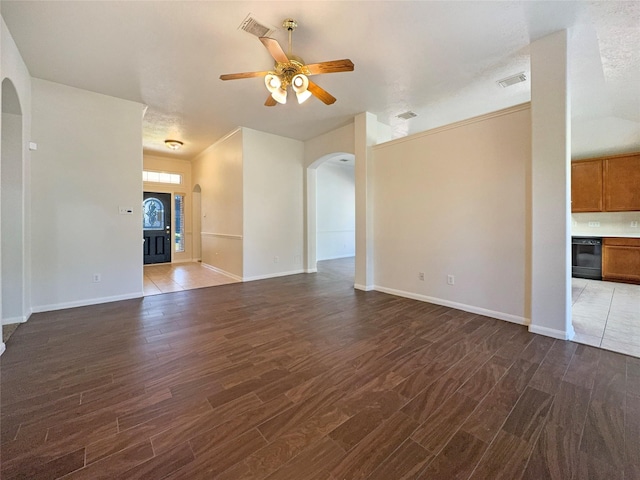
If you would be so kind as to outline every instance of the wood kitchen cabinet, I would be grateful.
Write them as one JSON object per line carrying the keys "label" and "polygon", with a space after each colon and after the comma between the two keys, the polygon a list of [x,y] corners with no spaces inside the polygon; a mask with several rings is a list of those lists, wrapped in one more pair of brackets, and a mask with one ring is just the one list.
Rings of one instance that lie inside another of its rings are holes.
{"label": "wood kitchen cabinet", "polygon": [[603,162],[604,186],[604,211],[636,211],[640,210],[640,153],[628,155],[605,158]]}
{"label": "wood kitchen cabinet", "polygon": [[572,212],[598,212],[603,210],[603,163],[601,159],[589,160],[572,162],[571,169],[571,208]]}
{"label": "wood kitchen cabinet", "polygon": [[592,159],[573,161],[571,165],[571,212],[601,212],[640,211],[640,153],[633,153]]}
{"label": "wood kitchen cabinet", "polygon": [[602,252],[602,276],[604,280],[633,283],[640,284],[640,238],[604,238]]}

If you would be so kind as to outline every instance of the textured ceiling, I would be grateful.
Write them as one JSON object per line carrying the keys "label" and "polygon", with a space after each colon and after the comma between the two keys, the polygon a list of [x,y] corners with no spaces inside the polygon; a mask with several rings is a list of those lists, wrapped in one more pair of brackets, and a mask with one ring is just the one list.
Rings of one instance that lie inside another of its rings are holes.
{"label": "textured ceiling", "polygon": [[[530,81],[503,89],[495,81],[520,72],[529,73],[529,43],[559,29],[571,28],[571,75],[574,154],[583,155],[609,150],[640,148],[640,2],[601,2],[541,1],[512,2],[348,1],[333,2],[311,1],[285,2],[151,1],[1,1],[1,12],[32,76],[148,105],[144,121],[144,152],[189,159],[239,125],[305,141],[351,121],[354,115],[367,110],[392,127],[395,136],[402,136],[530,100]],[[237,29],[248,13],[263,22],[280,28],[272,35],[285,47],[288,38],[281,26],[283,18],[294,17],[299,25],[293,36],[293,52],[309,63],[349,57],[355,64],[355,72],[316,76],[313,80],[339,99],[329,107],[314,98],[299,106],[292,97],[287,104],[270,108],[263,106],[267,93],[261,78],[222,82],[219,74],[272,69],[273,61],[257,38]],[[182,140],[186,147],[177,153],[169,152],[162,143],[167,137]],[[395,117],[409,109],[419,116],[404,121]]]}

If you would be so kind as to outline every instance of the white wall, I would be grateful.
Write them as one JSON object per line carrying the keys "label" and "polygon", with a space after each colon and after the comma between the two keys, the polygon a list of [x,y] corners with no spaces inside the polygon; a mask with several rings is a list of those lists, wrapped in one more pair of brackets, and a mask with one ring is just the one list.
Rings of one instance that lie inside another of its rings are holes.
{"label": "white wall", "polygon": [[[184,240],[184,252],[176,252],[174,238],[172,235],[172,262],[187,262],[193,260],[193,237],[192,216],[193,202],[191,174],[192,167],[190,161],[182,159],[144,155],[143,160],[143,166],[144,170],[156,171],[168,173],[176,173],[182,175],[182,181],[181,185],[156,183],[150,182],[143,182],[143,187],[144,191],[152,192],[169,193],[172,195],[172,200],[175,194],[180,194],[184,195],[184,220],[183,231],[185,235]],[[172,224],[175,228],[175,209],[172,205]],[[200,233],[198,230],[197,234],[199,237]]]}
{"label": "white wall", "polygon": [[[530,109],[528,104],[373,147],[374,261],[374,278],[376,289],[476,312],[519,323],[525,323],[526,276],[527,213],[526,208],[526,178],[531,156]],[[455,286],[447,285],[447,275],[455,275]],[[418,280],[418,272],[425,272],[425,281]]]}
{"label": "white wall", "polygon": [[342,165],[326,162],[317,169],[317,260],[324,260],[338,258],[355,256],[355,178],[353,165]]}
{"label": "white wall", "polygon": [[304,146],[303,142],[250,129],[243,128],[244,227],[243,244],[244,257],[243,276],[245,280],[250,280],[302,272],[303,238],[303,176]]}
{"label": "white wall", "polygon": [[[631,211],[629,212],[603,212],[573,213],[571,216],[572,223],[571,232],[572,236],[617,237],[615,236],[630,237],[640,237],[640,211]],[[594,221],[598,226],[590,226]]]}
{"label": "white wall", "polygon": [[2,270],[2,323],[18,323],[26,320],[23,310],[24,264],[24,239],[23,180],[21,148],[22,144],[22,116],[3,112],[1,130],[1,204],[2,226],[1,236]]}
{"label": "white wall", "polygon": [[[142,175],[142,105],[38,79],[33,79],[32,139],[38,143],[38,150],[32,154],[32,267],[33,287],[32,298],[34,312],[142,296],[142,231],[141,227]],[[119,206],[133,208],[134,215],[119,215]],[[101,274],[101,282],[93,283],[93,274]]]}
{"label": "white wall", "polygon": [[201,186],[201,250],[202,262],[239,279],[243,276],[243,253],[242,249],[243,229],[243,153],[242,130],[238,129],[208,148],[192,160],[192,182]]}
{"label": "white wall", "polygon": [[[19,219],[12,218],[0,213],[0,235],[3,245],[7,239],[5,229],[20,227],[20,232],[10,232],[10,237],[16,241],[11,248],[20,259],[20,265],[14,264],[8,268],[16,275],[12,278],[4,278],[4,272],[0,277],[0,285],[8,296],[18,295],[17,301],[7,306],[0,297],[0,319],[14,321],[26,321],[31,313],[31,289],[30,226],[28,221],[30,213],[30,153],[27,148],[27,142],[31,134],[31,78],[27,68],[3,19],[0,18],[0,80],[10,82],[17,97],[16,105],[10,106],[5,102],[11,99],[2,98],[3,110],[7,107],[7,113],[21,113],[21,129],[14,125],[7,130],[21,131],[20,139],[13,145],[11,160],[13,172],[4,172],[0,166],[0,174],[3,178],[2,188],[5,189],[4,174],[8,173],[13,179],[20,177],[19,193],[13,198],[13,202],[20,202],[20,212],[13,211],[12,216],[19,215]],[[7,145],[0,145],[5,161],[9,158],[5,156]],[[0,340],[0,355],[4,350],[4,343]],[[0,264],[4,263],[0,256]],[[4,202],[0,198],[0,205]],[[2,270],[6,270],[4,264]]]}

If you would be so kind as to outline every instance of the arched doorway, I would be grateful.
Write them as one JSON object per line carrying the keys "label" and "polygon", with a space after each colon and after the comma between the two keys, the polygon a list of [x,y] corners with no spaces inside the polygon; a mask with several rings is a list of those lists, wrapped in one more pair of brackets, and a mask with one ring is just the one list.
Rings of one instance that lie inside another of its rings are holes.
{"label": "arched doorway", "polygon": [[2,270],[2,300],[1,304],[2,324],[18,323],[26,321],[24,302],[25,276],[24,260],[25,238],[25,222],[23,154],[22,149],[23,142],[22,111],[17,92],[11,80],[5,78],[2,82],[2,115],[0,140],[1,150],[0,181],[1,257],[0,261]]}
{"label": "arched doorway", "polygon": [[336,259],[355,255],[355,157],[352,153],[340,152],[336,152],[321,156],[307,167],[307,260],[306,271],[311,272],[317,271],[317,264],[318,260]]}

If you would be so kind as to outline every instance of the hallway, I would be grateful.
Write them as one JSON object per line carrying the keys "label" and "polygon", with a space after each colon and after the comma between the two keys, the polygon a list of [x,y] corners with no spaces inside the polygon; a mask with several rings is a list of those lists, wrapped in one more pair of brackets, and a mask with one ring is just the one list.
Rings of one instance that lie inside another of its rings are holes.
{"label": "hallway", "polygon": [[144,295],[147,296],[213,286],[223,285],[238,282],[238,280],[218,272],[198,262],[192,262],[188,263],[180,263],[148,265],[144,265]]}

